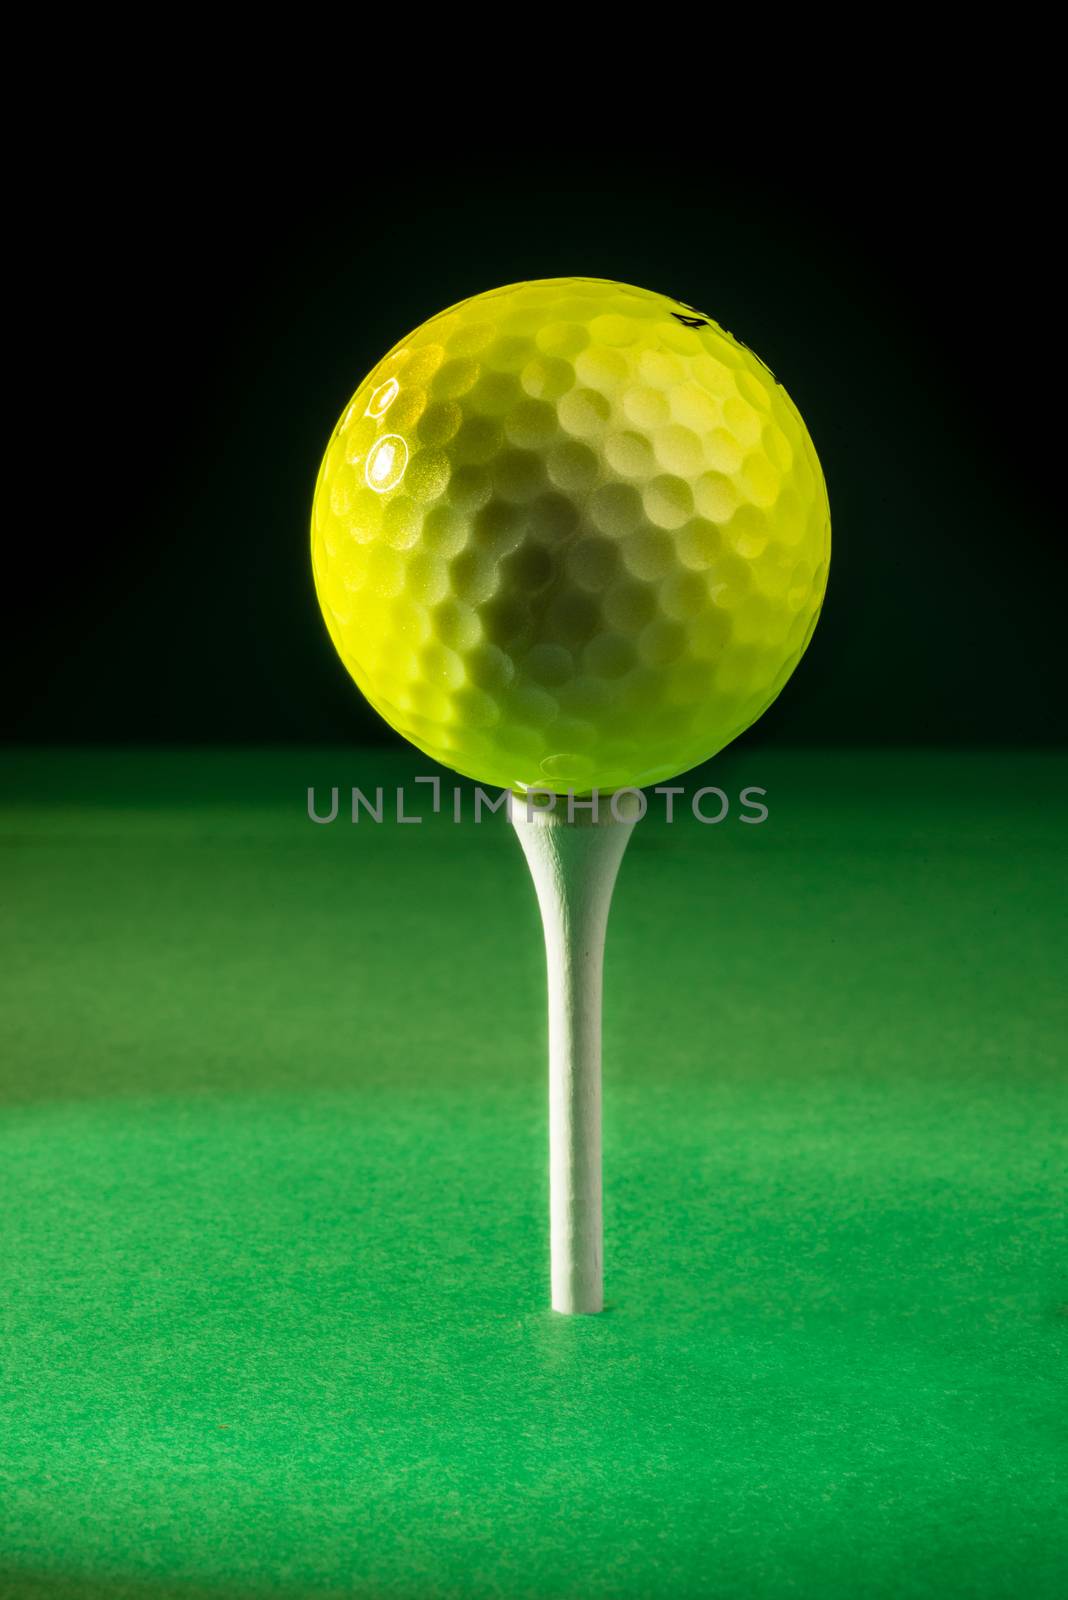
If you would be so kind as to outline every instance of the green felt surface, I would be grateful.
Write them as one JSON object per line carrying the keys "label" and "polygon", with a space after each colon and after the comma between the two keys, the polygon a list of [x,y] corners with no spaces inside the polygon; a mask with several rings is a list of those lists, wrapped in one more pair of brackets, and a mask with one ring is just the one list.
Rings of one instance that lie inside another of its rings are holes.
{"label": "green felt surface", "polygon": [[304,814],[306,784],[395,783],[419,767],[387,753],[18,753],[4,758],[0,1108],[0,1594],[32,1600],[276,1597],[590,1597],[1052,1597],[1066,1592],[1066,1384],[1065,762],[1054,755],[823,754],[741,749],[718,762],[709,781],[769,788],[765,826],[642,823],[625,858],[613,911],[606,982],[606,1315],[572,1320],[547,1312],[543,968],[533,891],[505,823],[313,827]]}

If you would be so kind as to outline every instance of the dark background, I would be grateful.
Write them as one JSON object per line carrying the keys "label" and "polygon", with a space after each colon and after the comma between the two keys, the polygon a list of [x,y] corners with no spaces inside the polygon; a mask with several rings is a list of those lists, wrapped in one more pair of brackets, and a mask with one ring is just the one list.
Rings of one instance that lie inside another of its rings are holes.
{"label": "dark background", "polygon": [[14,739],[25,742],[391,741],[337,662],[318,613],[309,572],[308,519],[317,463],[335,419],[365,373],[403,333],[451,302],[505,281],[574,273],[618,278],[667,292],[710,313],[760,354],[799,403],[823,460],[833,508],[833,561],[824,618],[796,680],[748,738],[804,743],[1050,744],[1060,738],[1064,544],[1054,517],[1052,480],[1060,455],[1043,183],[1032,162],[1006,184],[973,145],[918,143],[912,153],[845,152],[837,165],[809,152],[804,184],[758,172],[731,179],[669,159],[502,154],[471,141],[434,159],[432,129],[418,163],[336,143],[309,160],[256,146],[161,139],[146,156],[129,137],[82,163],[72,154],[55,238],[78,255],[50,309],[46,445],[32,489],[31,527],[48,575],[17,598],[9,634]]}

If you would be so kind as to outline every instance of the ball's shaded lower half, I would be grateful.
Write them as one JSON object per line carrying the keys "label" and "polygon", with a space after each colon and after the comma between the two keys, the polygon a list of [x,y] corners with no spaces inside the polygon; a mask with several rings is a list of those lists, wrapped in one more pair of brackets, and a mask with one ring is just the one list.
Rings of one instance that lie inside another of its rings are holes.
{"label": "ball's shaded lower half", "polygon": [[317,594],[335,647],[363,694],[390,724],[434,759],[477,780],[503,787],[584,792],[664,781],[714,754],[758,718],[786,683],[809,642],[823,601],[830,551],[830,517],[824,477],[806,427],[784,389],[754,355],[708,318],[665,296],[603,280],[568,278],[518,284],[476,296],[426,322],[391,351],[360,386],[333,433],[320,470],[313,511],[312,554]]}

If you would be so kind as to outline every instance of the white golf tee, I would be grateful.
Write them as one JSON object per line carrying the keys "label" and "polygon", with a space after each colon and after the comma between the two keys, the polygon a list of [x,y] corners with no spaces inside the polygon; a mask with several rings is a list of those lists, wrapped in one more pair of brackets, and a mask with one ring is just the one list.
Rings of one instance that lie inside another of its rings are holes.
{"label": "white golf tee", "polygon": [[644,809],[643,797],[631,790],[613,796],[601,794],[595,818],[584,801],[576,803],[569,821],[567,796],[557,796],[554,810],[543,810],[550,796],[509,796],[509,814],[529,864],[538,898],[544,930],[548,983],[551,1267],[551,1305],[562,1313],[595,1313],[603,1310],[603,1259],[601,1114],[601,1024],[603,956],[607,917],[620,861],[636,820]]}

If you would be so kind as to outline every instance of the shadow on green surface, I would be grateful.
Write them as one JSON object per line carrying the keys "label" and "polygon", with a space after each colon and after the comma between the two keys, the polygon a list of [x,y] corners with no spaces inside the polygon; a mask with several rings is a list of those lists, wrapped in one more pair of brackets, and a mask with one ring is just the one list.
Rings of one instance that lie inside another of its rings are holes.
{"label": "shadow on green surface", "polygon": [[[66,1573],[38,1573],[0,1566],[0,1600],[266,1600],[269,1592],[261,1588],[205,1586],[199,1583],[177,1583],[163,1578],[157,1583],[149,1580],[137,1581],[124,1577],[109,1579]],[[307,1600],[304,1595],[287,1592],[284,1600]],[[324,1600],[320,1593],[314,1600]]]}
{"label": "shadow on green surface", "polygon": [[[0,1566],[0,1600],[425,1600],[437,1591],[425,1587],[365,1586],[357,1582],[340,1587],[272,1582],[253,1587],[241,1584],[205,1584],[197,1580],[135,1579],[119,1575],[109,1578],[66,1572],[43,1573]],[[452,1592],[460,1600],[461,1590]]]}
{"label": "shadow on green surface", "polygon": [[294,1585],[275,1582],[253,1587],[241,1584],[205,1584],[197,1580],[135,1579],[119,1575],[106,1578],[60,1572],[50,1573],[26,1571],[0,1566],[0,1600],[426,1600],[430,1591],[423,1587],[372,1586],[350,1583],[343,1587]]}
{"label": "shadow on green surface", "polygon": [[[442,814],[419,826],[313,826],[306,817],[307,783],[396,786],[423,769],[418,757],[375,749],[323,751],[5,752],[0,838],[6,896],[0,906],[0,983],[6,991],[0,1026],[0,1104],[95,1098],[480,1083],[542,1068],[544,983],[540,929],[526,867],[503,819],[456,827]],[[656,809],[637,830],[621,872],[608,943],[606,1028],[619,1068],[709,1082],[733,1073],[873,1071],[1049,1072],[1060,982],[1068,758],[1053,753],[789,752],[741,746],[684,781],[767,787],[771,816],[766,826],[663,824]],[[880,1031],[912,1036],[907,1058],[892,1036],[881,1046]]]}

